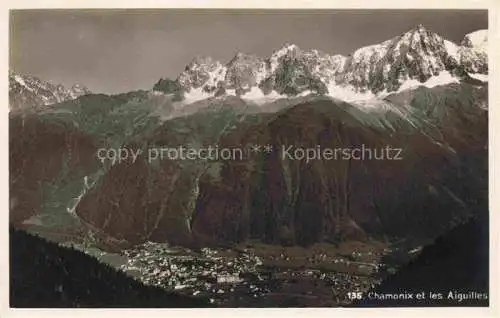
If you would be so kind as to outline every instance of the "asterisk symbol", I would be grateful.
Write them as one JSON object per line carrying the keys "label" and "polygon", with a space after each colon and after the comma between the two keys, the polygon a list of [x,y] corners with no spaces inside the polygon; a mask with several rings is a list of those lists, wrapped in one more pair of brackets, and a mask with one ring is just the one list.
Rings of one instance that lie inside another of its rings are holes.
{"label": "asterisk symbol", "polygon": [[269,145],[265,145],[264,147],[264,151],[267,153],[271,153],[273,150],[273,146],[268,144]]}
{"label": "asterisk symbol", "polygon": [[261,150],[261,146],[259,145],[251,145],[251,151],[254,152],[260,152]]}

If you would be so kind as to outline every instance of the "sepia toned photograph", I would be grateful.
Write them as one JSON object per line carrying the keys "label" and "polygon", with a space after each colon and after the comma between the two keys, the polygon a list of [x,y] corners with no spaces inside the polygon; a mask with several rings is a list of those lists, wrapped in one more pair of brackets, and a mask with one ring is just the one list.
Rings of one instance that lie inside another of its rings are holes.
{"label": "sepia toned photograph", "polygon": [[490,292],[488,124],[488,10],[358,9],[18,9],[9,11],[9,150],[9,299],[11,308],[188,308],[343,307],[366,308],[389,307],[490,307]]}

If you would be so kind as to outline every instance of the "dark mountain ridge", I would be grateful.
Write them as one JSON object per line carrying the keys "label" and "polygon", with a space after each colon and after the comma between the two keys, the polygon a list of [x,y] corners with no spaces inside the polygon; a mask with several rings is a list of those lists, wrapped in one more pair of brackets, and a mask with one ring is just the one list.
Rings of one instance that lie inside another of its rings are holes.
{"label": "dark mountain ridge", "polygon": [[10,306],[17,308],[70,308],[74,307],[89,308],[130,308],[139,307],[143,308],[186,307],[212,307],[206,299],[197,299],[170,293],[158,287],[147,286],[82,252],[71,248],[66,248],[29,234],[21,230],[10,227]]}
{"label": "dark mountain ridge", "polygon": [[[481,217],[471,219],[457,226],[438,238],[431,244],[423,248],[421,254],[414,260],[400,268],[398,272],[388,277],[378,286],[370,291],[366,292],[363,300],[354,302],[351,306],[359,306],[376,307],[385,306],[389,307],[428,306],[489,306],[489,231],[487,218]],[[425,299],[410,298],[406,299],[374,299],[374,295],[396,294],[406,292],[414,295],[424,292]],[[462,300],[456,295],[461,293]],[[435,294],[434,298],[431,298],[430,293]]]}
{"label": "dark mountain ridge", "polygon": [[295,106],[274,114],[247,114],[242,122],[240,116],[222,118],[235,126],[221,135],[219,129],[209,130],[206,125],[226,113],[237,114],[229,108],[168,121],[140,145],[144,149],[166,145],[172,146],[196,143],[232,148],[250,144],[269,145],[278,150],[288,146],[308,148],[354,148],[364,146],[375,150],[389,146],[403,149],[403,160],[317,160],[309,162],[283,159],[279,151],[233,161],[183,162],[165,160],[150,164],[144,156],[135,162],[128,161],[112,167],[103,179],[83,197],[76,210],[79,216],[113,236],[137,242],[149,239],[182,243],[200,239],[208,243],[231,241],[237,242],[256,237],[269,242],[280,242],[279,233],[287,233],[295,244],[306,244],[326,240],[364,239],[373,236],[385,237],[418,236],[424,240],[440,234],[451,224],[472,215],[473,207],[487,199],[487,112],[480,107],[482,97],[463,98],[474,95],[468,86],[458,85],[453,87],[417,90],[411,94],[411,121],[392,112],[368,115],[346,103],[314,102]]}
{"label": "dark mountain ridge", "polygon": [[[201,57],[194,59],[176,81],[161,80],[152,92],[133,92],[117,95],[89,94],[29,113],[12,113],[10,133],[11,197],[11,222],[18,225],[34,224],[56,228],[76,227],[79,231],[97,233],[114,241],[136,243],[152,240],[186,243],[200,240],[208,244],[243,241],[256,238],[269,242],[280,242],[284,237],[295,244],[310,244],[314,242],[420,235],[422,240],[434,237],[458,220],[470,216],[474,206],[487,198],[487,84],[465,74],[466,80],[429,87],[421,86],[376,99],[348,102],[318,94],[274,101],[258,106],[237,96],[213,97],[187,104],[177,101],[177,97],[155,92],[162,89],[174,94],[193,89],[204,89],[208,83],[218,89],[247,91],[262,80],[270,79],[283,90],[312,85],[315,79],[327,75],[344,76],[341,70],[350,65],[356,69],[351,80],[363,82],[374,78],[390,85],[389,78],[374,76],[379,70],[387,73],[384,65],[398,60],[407,67],[414,65],[415,71],[426,78],[445,68],[443,59],[456,61],[454,54],[480,54],[487,40],[483,31],[468,37],[462,53],[439,36],[420,26],[389,41],[357,50],[347,62],[340,57],[328,57],[317,51],[304,52],[294,45],[287,45],[264,61],[254,56],[239,54],[229,63],[230,69],[213,59]],[[98,160],[97,152],[102,149],[117,148],[140,149],[145,153],[153,147],[186,145],[195,148],[214,144],[232,148],[266,144],[277,151],[245,157],[241,160],[146,161],[144,155],[132,162],[130,157],[115,164]],[[388,146],[401,150],[404,160],[291,160],[280,155],[283,147],[298,148],[360,148],[381,149]],[[219,85],[217,80],[228,76],[238,84]],[[270,78],[254,70],[272,70]]]}

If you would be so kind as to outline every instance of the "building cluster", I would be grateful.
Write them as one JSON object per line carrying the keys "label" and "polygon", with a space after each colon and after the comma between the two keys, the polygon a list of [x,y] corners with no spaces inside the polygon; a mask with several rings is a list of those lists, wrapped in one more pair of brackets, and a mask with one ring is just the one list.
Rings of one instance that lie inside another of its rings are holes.
{"label": "building cluster", "polygon": [[[378,281],[373,277],[361,276],[354,273],[327,271],[311,268],[301,268],[271,267],[263,266],[263,260],[247,249],[238,251],[221,249],[203,248],[197,251],[179,247],[172,247],[164,243],[153,243],[149,242],[123,252],[126,262],[119,268],[140,280],[145,284],[158,286],[166,289],[197,297],[207,297],[213,302],[221,304],[248,299],[256,299],[274,294],[285,294],[291,290],[297,295],[296,289],[305,295],[315,295],[315,290],[309,286],[324,286],[338,303],[342,303],[345,299],[347,292],[354,290],[366,290],[374,286]],[[322,254],[313,256],[315,261],[311,265],[320,260],[335,263],[350,263],[355,266],[368,266],[353,260],[349,261],[341,257],[330,257]],[[268,258],[293,261],[290,256],[284,255]],[[355,259],[361,255],[353,255]]]}

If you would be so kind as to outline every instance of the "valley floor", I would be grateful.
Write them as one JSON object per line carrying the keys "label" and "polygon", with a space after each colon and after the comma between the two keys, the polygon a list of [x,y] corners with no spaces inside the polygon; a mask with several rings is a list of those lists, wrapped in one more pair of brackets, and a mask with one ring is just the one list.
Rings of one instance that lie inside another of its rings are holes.
{"label": "valley floor", "polygon": [[[465,295],[481,293],[487,298],[488,256],[486,222],[473,220],[456,227],[425,247],[402,242],[388,244],[377,241],[360,242],[352,241],[338,245],[321,243],[306,247],[273,245],[254,242],[227,247],[190,249],[163,243],[149,242],[116,252],[106,252],[99,248],[68,241],[62,245],[71,248],[64,253],[83,259],[70,250],[79,250],[94,257],[92,262],[108,265],[106,271],[113,269],[120,274],[118,282],[128,281],[150,288],[209,305],[221,307],[327,307],[350,306],[404,306],[405,302],[397,301],[389,302],[373,299],[356,298],[356,294],[387,293],[403,288],[415,293],[422,292],[448,294],[461,292]],[[446,298],[439,302],[433,301],[408,302],[409,306],[459,306],[483,306],[488,300],[465,299],[465,301]],[[64,267],[72,280],[85,280],[92,275],[86,267],[76,266],[72,256]],[[24,292],[18,282],[33,284],[33,279],[24,280],[25,273],[19,270],[14,277],[14,292]],[[19,250],[22,239],[11,243],[15,247],[13,256],[22,252],[25,257],[38,257]],[[43,251],[46,265],[59,262],[66,262],[65,258],[48,258]],[[77,299],[75,304],[89,306],[95,301],[90,299],[81,304]],[[60,285],[50,279],[45,285],[56,284],[56,294]],[[53,275],[65,275],[56,268],[52,268]],[[141,298],[137,298],[134,306],[143,307]],[[60,303],[47,304],[43,306],[67,306]],[[18,267],[15,256],[11,261],[14,268]],[[55,238],[57,233],[43,232]],[[75,287],[70,284],[66,287],[71,292]],[[50,243],[51,249],[55,251],[56,244]],[[104,301],[101,306],[114,306]],[[37,304],[25,303],[32,307]],[[35,267],[31,271],[39,271]]]}
{"label": "valley floor", "polygon": [[225,307],[291,307],[342,306],[350,303],[348,292],[365,291],[379,283],[387,267],[382,261],[383,256],[391,251],[384,243],[374,241],[369,243],[351,242],[336,246],[332,244],[316,244],[307,248],[295,246],[291,247],[254,243],[236,246],[232,248],[205,248],[194,250],[150,242],[124,251],[120,254],[104,253],[94,253],[100,260],[108,263],[148,285],[157,286],[189,296],[208,298],[212,304]]}

